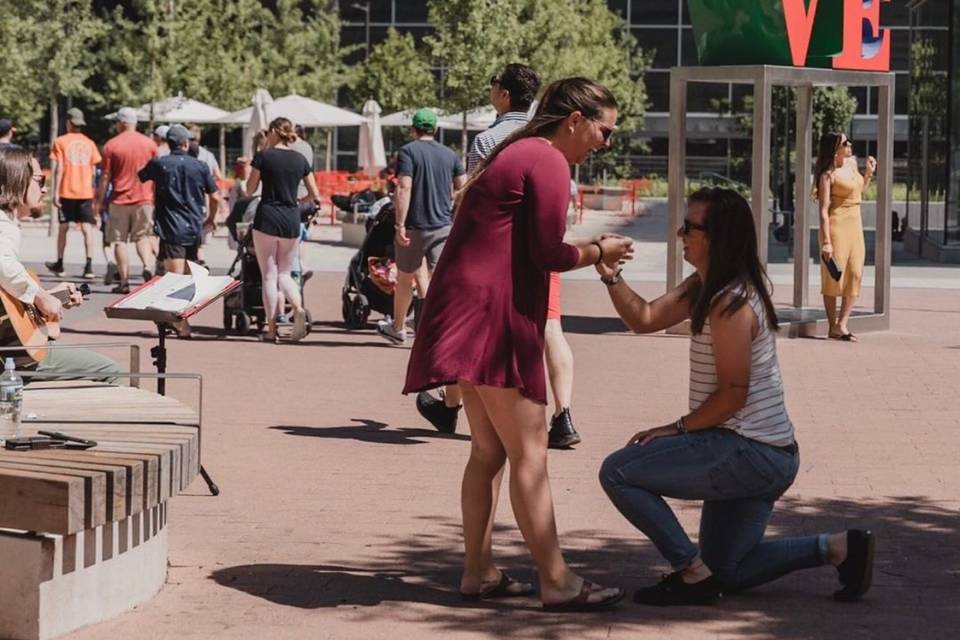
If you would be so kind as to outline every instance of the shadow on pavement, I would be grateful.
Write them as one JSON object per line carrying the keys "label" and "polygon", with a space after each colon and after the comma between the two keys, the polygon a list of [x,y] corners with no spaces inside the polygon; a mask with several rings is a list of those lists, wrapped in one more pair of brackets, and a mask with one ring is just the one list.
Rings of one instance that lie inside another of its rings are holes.
{"label": "shadow on pavement", "polygon": [[[956,544],[960,526],[955,502],[945,503],[920,497],[894,497],[869,501],[833,499],[813,500],[783,499],[768,530],[770,537],[841,530],[851,526],[868,526],[879,535],[873,588],[863,601],[850,604],[835,603],[830,596],[838,586],[832,566],[798,572],[743,594],[725,597],[718,607],[644,608],[627,601],[613,612],[571,615],[534,613],[540,605],[534,597],[465,606],[456,595],[462,557],[459,522],[453,518],[422,516],[424,532],[418,536],[378,543],[368,559],[331,565],[256,564],[221,568],[210,575],[216,583],[285,606],[303,608],[354,607],[358,622],[378,620],[430,626],[435,633],[481,633],[493,637],[536,638],[570,638],[586,632],[636,630],[682,638],[684,629],[706,635],[741,638],[952,638],[960,621],[960,548]],[[564,532],[562,540],[570,566],[590,579],[632,590],[656,581],[666,564],[645,537],[619,538],[600,530]],[[498,527],[496,553],[499,565],[519,579],[535,581],[531,561],[514,528]],[[434,605],[404,608],[408,604]]]}
{"label": "shadow on pavement", "polygon": [[469,436],[460,434],[444,434],[432,429],[414,428],[407,428],[391,429],[388,424],[374,420],[353,418],[352,421],[359,424],[330,427],[295,426],[283,425],[272,426],[268,428],[281,431],[289,435],[336,439],[349,439],[367,443],[405,445],[425,444],[431,439],[440,439],[470,441]]}

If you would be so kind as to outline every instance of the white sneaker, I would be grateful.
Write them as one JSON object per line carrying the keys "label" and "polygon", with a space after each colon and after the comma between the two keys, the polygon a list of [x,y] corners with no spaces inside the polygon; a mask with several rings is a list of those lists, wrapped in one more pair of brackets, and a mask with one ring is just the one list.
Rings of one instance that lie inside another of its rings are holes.
{"label": "white sneaker", "polygon": [[303,308],[293,312],[293,329],[290,335],[290,341],[297,342],[301,340],[307,335],[306,318],[306,312]]}
{"label": "white sneaker", "polygon": [[378,321],[376,329],[379,335],[391,342],[400,345],[404,345],[406,341],[406,331],[397,331],[394,327],[392,321],[388,321],[386,319]]}

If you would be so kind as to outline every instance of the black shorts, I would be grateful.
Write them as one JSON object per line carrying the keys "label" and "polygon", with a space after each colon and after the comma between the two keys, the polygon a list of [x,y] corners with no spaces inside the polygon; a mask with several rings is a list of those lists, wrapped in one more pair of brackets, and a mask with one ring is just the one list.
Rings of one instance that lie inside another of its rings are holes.
{"label": "black shorts", "polygon": [[92,199],[73,199],[61,198],[58,219],[60,224],[75,223],[83,223],[96,224],[96,219],[93,212]]}
{"label": "black shorts", "polygon": [[184,259],[194,261],[198,260],[199,243],[187,246],[168,243],[160,239],[157,259],[161,260],[174,259]]}

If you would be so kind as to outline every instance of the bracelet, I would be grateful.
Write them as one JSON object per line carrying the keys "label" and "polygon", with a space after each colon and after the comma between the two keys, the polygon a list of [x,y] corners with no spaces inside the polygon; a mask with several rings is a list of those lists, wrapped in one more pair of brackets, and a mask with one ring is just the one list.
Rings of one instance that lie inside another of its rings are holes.
{"label": "bracelet", "polygon": [[618,269],[610,278],[606,278],[601,276],[600,280],[608,287],[614,286],[622,281],[621,274],[623,269]]}
{"label": "bracelet", "polygon": [[592,241],[591,244],[595,245],[599,251],[599,256],[594,265],[596,265],[602,262],[604,253],[602,246],[599,241]]}
{"label": "bracelet", "polygon": [[681,416],[675,423],[675,427],[679,435],[680,434],[686,434],[688,431],[683,417]]}

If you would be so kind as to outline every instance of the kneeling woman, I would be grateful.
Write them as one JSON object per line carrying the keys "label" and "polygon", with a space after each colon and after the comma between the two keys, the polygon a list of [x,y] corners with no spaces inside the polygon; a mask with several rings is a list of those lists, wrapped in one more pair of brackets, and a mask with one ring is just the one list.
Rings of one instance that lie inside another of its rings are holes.
{"label": "kneeling woman", "polygon": [[[682,240],[684,257],[697,271],[679,286],[650,303],[631,290],[609,266],[597,265],[618,313],[636,333],[654,332],[691,319],[689,413],[673,423],[634,434],[626,447],[608,456],[599,475],[606,493],[620,512],[650,539],[675,570],[658,584],[635,592],[636,602],[656,605],[713,604],[723,592],[738,591],[765,583],[796,570],[830,564],[837,567],[842,588],[833,595],[839,600],[852,600],[864,594],[871,584],[874,540],[870,531],[859,530],[794,538],[762,539],[775,502],[792,484],[799,468],[799,453],[785,405],[774,334],[778,327],[763,268],[758,257],[754,224],[750,207],[739,194],[726,189],[703,189],[690,196],[687,215],[678,235]],[[703,501],[698,545],[692,543],[663,497]]]}

